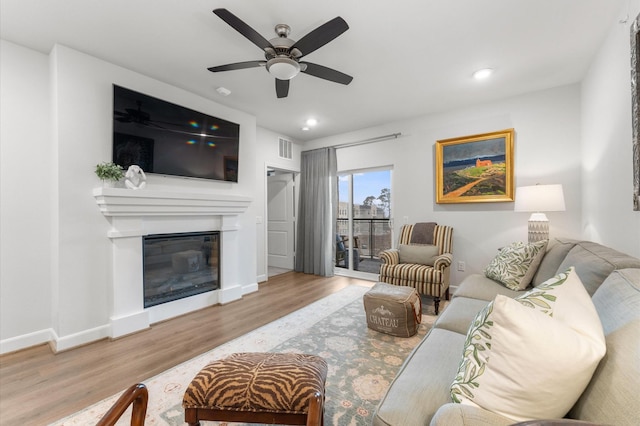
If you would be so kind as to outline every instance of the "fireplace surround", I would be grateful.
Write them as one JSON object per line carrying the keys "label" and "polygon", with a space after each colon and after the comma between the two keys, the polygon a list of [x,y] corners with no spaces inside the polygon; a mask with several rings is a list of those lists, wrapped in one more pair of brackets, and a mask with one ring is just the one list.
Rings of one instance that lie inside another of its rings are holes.
{"label": "fireplace surround", "polygon": [[[148,328],[151,324],[218,303],[226,303],[241,298],[244,293],[257,290],[257,286],[248,289],[239,283],[239,273],[240,243],[238,235],[239,226],[239,216],[245,212],[251,201],[250,197],[228,194],[212,194],[159,191],[146,189],[138,191],[120,188],[95,188],[92,193],[101,212],[109,221],[110,227],[106,236],[111,242],[111,267],[110,299],[111,303],[110,324],[110,337],[115,338]],[[219,254],[220,280],[218,289],[150,307],[144,307],[143,280],[143,236],[159,234],[205,232],[218,231],[220,239],[220,250]]]}

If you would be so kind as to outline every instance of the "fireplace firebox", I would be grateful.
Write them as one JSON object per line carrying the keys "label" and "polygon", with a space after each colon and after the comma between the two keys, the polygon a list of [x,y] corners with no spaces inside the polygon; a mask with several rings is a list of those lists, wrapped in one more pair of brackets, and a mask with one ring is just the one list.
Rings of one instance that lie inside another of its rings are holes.
{"label": "fireplace firebox", "polygon": [[220,232],[216,231],[149,235],[143,237],[143,262],[144,308],[150,307],[191,296],[219,289],[220,285]]}

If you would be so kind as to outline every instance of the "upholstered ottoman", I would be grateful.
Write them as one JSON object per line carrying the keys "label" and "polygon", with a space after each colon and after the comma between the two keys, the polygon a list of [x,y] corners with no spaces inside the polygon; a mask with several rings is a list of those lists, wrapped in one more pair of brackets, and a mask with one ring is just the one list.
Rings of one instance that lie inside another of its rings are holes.
{"label": "upholstered ottoman", "polygon": [[402,337],[409,337],[415,334],[420,323],[422,314],[421,300],[416,290],[409,287],[392,285],[386,283],[378,282],[366,293],[363,298],[368,327],[373,330],[392,335]]}
{"label": "upholstered ottoman", "polygon": [[218,420],[236,422],[283,424],[322,425],[324,406],[324,388],[327,375],[327,365],[324,359],[314,355],[285,353],[238,353],[211,363],[204,367],[196,376],[186,390],[183,400],[183,406],[185,410],[185,421],[192,426],[200,425],[200,420]]}

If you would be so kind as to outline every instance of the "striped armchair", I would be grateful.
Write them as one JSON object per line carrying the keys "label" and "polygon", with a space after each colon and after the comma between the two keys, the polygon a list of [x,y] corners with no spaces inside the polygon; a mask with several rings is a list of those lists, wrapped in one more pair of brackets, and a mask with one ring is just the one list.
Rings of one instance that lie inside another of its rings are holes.
{"label": "striped armchair", "polygon": [[[438,253],[433,262],[433,266],[415,263],[401,263],[399,248],[384,251],[380,253],[381,263],[379,280],[390,284],[411,287],[416,289],[418,293],[433,297],[434,301],[435,314],[438,315],[440,298],[444,296],[449,301],[449,284],[450,266],[452,262],[452,254],[453,228],[448,226],[436,225],[432,228],[433,234],[433,245],[437,247]],[[415,241],[420,239],[415,238],[414,231],[415,225],[404,225],[401,229],[398,245],[415,245]]]}

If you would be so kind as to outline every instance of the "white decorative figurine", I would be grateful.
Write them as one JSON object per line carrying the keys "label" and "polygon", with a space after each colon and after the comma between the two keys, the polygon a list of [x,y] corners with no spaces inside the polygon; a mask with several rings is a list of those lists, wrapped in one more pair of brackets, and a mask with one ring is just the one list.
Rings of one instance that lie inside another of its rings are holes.
{"label": "white decorative figurine", "polygon": [[135,190],[144,188],[146,185],[146,176],[143,170],[137,165],[131,165],[128,169],[125,175],[125,186],[130,189],[134,189]]}

